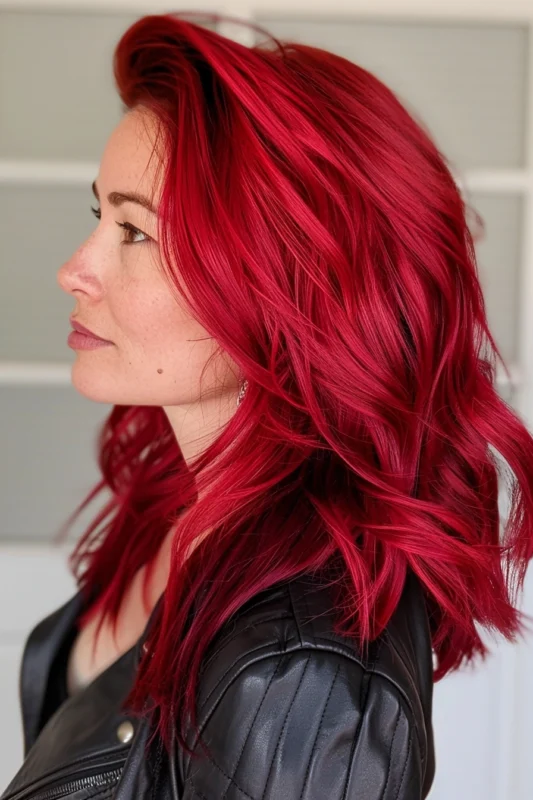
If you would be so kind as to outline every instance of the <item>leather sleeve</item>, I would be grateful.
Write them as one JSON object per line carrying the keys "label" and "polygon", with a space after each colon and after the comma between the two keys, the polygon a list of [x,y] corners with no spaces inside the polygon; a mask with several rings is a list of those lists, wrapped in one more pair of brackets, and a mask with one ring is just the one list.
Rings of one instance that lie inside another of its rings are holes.
{"label": "leather sleeve", "polygon": [[332,650],[301,648],[293,651],[263,657],[236,670],[220,695],[209,697],[202,714],[203,736],[213,757],[188,760],[185,772],[184,800],[421,800],[424,772],[424,740],[421,732],[416,729],[408,698],[389,678],[363,668],[358,662]]}

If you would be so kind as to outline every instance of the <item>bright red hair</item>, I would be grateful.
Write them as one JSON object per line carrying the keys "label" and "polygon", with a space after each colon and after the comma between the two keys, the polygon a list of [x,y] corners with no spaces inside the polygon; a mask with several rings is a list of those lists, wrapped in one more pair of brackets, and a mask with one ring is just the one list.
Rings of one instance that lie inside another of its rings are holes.
{"label": "bright red hair", "polygon": [[[217,439],[187,466],[162,408],[114,406],[99,435],[100,481],[71,517],[71,522],[102,489],[112,496],[76,546],[69,562],[81,588],[96,600],[84,618],[103,610],[115,621],[125,589],[140,566],[149,564],[183,508],[188,517],[176,526],[168,586],[148,643],[154,657],[143,657],[127,706],[134,713],[158,709],[158,730],[168,747],[170,723],[188,717],[196,729],[195,696],[201,662],[215,633],[244,602],[271,584],[334,565],[339,632],[355,637],[363,647],[384,629],[397,605],[409,568],[425,587],[438,680],[476,655],[487,655],[476,622],[514,641],[525,630],[525,616],[514,605],[533,551],[533,439],[515,411],[496,393],[495,359],[507,369],[488,328],[466,207],[446,160],[424,128],[381,81],[360,66],[322,49],[273,38],[249,48],[186,18],[187,12],[141,17],[124,33],[116,48],[113,70],[125,109],[146,108],[158,119],[164,174],[160,211],[160,242],[170,285],[249,380],[247,395]],[[498,476],[511,478],[510,513],[503,521],[498,510]],[[187,546],[208,529],[209,534],[186,560]],[[214,14],[195,15],[210,23],[229,18]]]}

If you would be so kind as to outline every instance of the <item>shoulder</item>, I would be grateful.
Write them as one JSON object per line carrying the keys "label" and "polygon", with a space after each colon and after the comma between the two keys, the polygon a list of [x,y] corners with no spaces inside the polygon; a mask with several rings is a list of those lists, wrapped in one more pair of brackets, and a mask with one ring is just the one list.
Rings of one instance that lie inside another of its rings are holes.
{"label": "shoulder", "polygon": [[195,797],[261,800],[287,798],[363,800],[416,800],[427,796],[434,772],[431,720],[432,668],[431,646],[422,595],[413,577],[408,578],[402,599],[386,631],[370,647],[364,660],[353,642],[333,633],[331,595],[311,575],[273,586],[255,597],[239,610],[209,651],[200,676],[197,719],[211,755],[184,761],[186,799]]}

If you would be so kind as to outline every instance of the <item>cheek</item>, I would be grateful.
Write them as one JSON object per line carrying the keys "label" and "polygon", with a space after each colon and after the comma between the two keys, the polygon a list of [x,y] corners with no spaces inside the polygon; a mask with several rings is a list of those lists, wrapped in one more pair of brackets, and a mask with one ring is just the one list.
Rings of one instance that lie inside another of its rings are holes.
{"label": "cheek", "polygon": [[147,289],[146,285],[134,286],[130,284],[127,291],[122,291],[121,300],[114,312],[118,329],[124,337],[125,346],[133,351],[138,355],[143,354],[161,362],[162,367],[182,363],[192,358],[202,357],[207,348],[211,348],[211,340],[207,331],[192,318],[189,313],[180,307],[165,285]]}
{"label": "cheek", "polygon": [[118,279],[108,286],[108,301],[119,333],[134,346],[160,336],[161,332],[173,325],[179,324],[182,315],[178,306],[171,296],[167,287],[163,285],[151,263],[149,272],[138,265],[129,264],[128,279]]}

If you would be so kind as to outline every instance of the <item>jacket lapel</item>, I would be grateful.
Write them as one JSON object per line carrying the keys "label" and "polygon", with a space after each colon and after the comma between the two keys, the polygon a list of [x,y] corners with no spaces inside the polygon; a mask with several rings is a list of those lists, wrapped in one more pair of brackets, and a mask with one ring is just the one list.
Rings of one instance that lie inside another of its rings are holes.
{"label": "jacket lapel", "polygon": [[70,630],[83,605],[81,589],[62,606],[37,624],[31,632],[24,646],[19,677],[19,698],[21,710],[24,744],[24,759],[38,735],[51,665],[54,657],[64,638]]}

